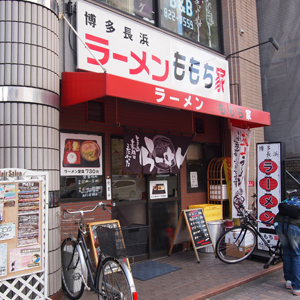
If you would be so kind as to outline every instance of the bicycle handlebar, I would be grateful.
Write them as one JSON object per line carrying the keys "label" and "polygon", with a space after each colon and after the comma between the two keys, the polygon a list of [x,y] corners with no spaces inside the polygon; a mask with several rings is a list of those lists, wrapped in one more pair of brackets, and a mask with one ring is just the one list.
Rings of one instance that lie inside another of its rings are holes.
{"label": "bicycle handlebar", "polygon": [[254,221],[265,224],[265,225],[269,225],[274,226],[274,224],[272,223],[267,222],[259,220],[252,216],[249,210],[246,209],[243,204],[240,204],[238,209],[239,213],[240,211],[243,217],[248,219]]}
{"label": "bicycle handlebar", "polygon": [[97,207],[101,206],[104,211],[106,208],[106,206],[110,207],[114,207],[115,205],[115,203],[112,204],[110,203],[99,202],[93,209],[86,210],[72,211],[66,210],[67,213],[72,214],[76,214],[80,213],[82,215],[85,213],[93,212],[95,211]]}

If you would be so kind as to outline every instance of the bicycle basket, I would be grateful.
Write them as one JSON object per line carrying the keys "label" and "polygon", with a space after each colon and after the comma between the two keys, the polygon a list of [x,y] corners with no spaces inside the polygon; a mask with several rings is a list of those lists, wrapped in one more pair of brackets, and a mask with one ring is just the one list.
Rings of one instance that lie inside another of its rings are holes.
{"label": "bicycle basket", "polygon": [[98,226],[96,230],[101,252],[108,256],[111,256],[117,258],[138,256],[147,253],[147,244],[149,232],[149,226],[145,225],[135,224],[126,227],[118,228],[110,228],[102,226]]}

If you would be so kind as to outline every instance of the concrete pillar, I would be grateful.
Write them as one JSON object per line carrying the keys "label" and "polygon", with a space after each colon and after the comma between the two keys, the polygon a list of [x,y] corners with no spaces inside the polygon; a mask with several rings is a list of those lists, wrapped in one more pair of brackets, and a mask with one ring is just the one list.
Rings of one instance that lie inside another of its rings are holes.
{"label": "concrete pillar", "polygon": [[[58,4],[56,0],[12,1],[6,1],[0,0],[0,130],[0,168],[20,168],[49,172],[49,196],[58,198],[59,193],[59,86],[59,37]],[[60,230],[57,216],[60,210],[58,206],[49,209],[49,273],[48,292],[50,296],[58,293],[61,289],[60,260]]]}

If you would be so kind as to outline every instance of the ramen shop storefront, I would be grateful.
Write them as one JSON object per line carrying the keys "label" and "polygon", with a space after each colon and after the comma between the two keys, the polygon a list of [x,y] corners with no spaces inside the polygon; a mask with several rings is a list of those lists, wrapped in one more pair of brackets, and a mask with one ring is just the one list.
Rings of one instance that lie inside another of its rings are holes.
{"label": "ramen shop storefront", "polygon": [[[220,128],[225,128],[229,136],[228,123],[238,126],[264,126],[269,124],[269,114],[240,106],[230,104],[228,62],[221,56],[122,16],[85,2],[77,2],[77,11],[93,12],[97,20],[110,20],[114,25],[115,31],[109,33],[105,26],[91,27],[78,13],[77,30],[96,56],[98,61],[79,42],[77,52],[78,72],[62,72],[61,111],[60,119],[61,127],[61,201],[64,207],[84,206],[85,203],[96,203],[96,199],[113,200],[116,204],[111,218],[120,220],[122,227],[134,223],[151,225],[149,253],[151,257],[167,252],[181,210],[192,204],[206,201],[205,168],[209,159],[221,156],[221,145],[230,141],[223,140]],[[143,33],[147,43],[140,43],[139,39],[128,40],[124,38],[123,30],[124,26],[138,36]],[[190,176],[192,172],[197,175],[192,183]],[[99,218],[106,218],[110,216],[100,214]]]}

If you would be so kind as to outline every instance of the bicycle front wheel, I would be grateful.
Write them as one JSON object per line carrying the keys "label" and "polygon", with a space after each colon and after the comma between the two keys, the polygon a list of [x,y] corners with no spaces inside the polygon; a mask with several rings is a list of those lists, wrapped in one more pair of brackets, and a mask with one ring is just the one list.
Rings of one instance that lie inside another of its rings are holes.
{"label": "bicycle front wheel", "polygon": [[254,231],[246,226],[240,225],[242,226],[237,226],[230,229],[223,234],[219,239],[216,244],[216,254],[218,258],[222,261],[226,263],[237,263],[242,261],[250,256],[254,250],[256,245],[257,240],[256,239],[256,235]]}
{"label": "bicycle front wheel", "polygon": [[68,295],[72,299],[78,299],[82,296],[84,289],[84,284],[82,278],[82,267],[79,255],[76,247],[76,243],[69,238],[68,238],[63,241],[61,248],[62,275],[62,280],[64,288]]}
{"label": "bicycle front wheel", "polygon": [[123,267],[119,262],[119,261],[111,257],[107,257],[98,268],[97,285],[97,290],[102,294],[98,294],[98,300],[113,300],[117,299],[128,300],[132,300],[132,293],[130,284],[125,271]]}

